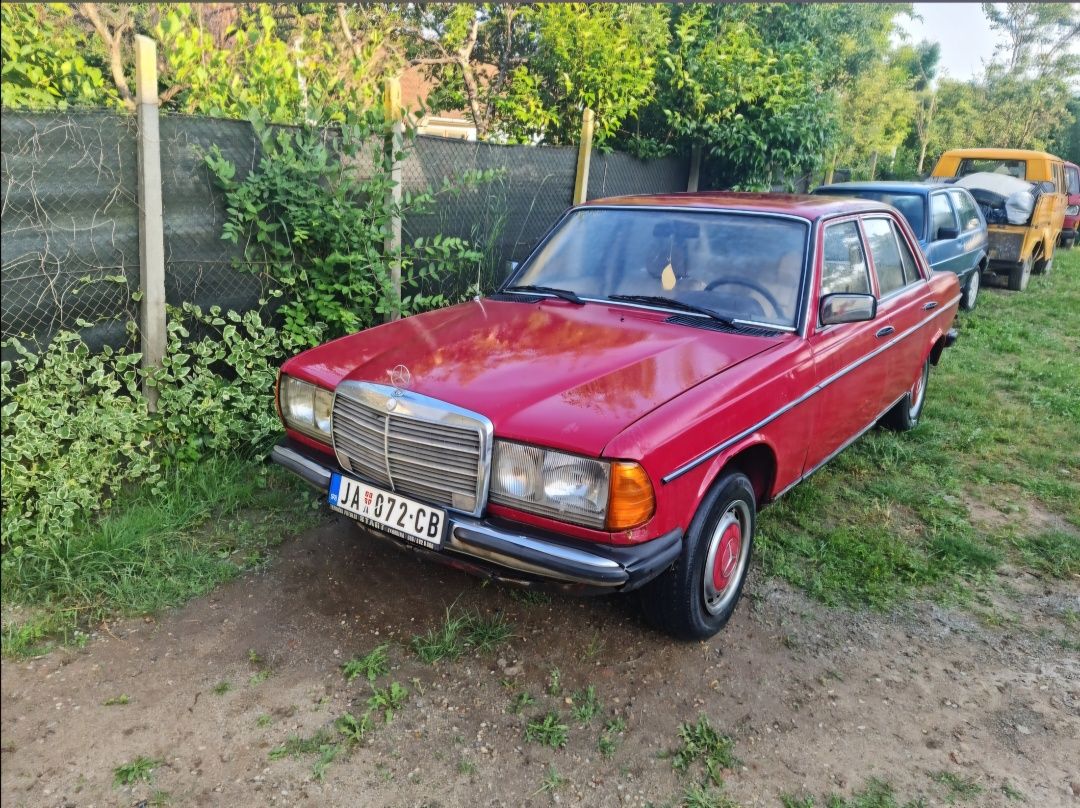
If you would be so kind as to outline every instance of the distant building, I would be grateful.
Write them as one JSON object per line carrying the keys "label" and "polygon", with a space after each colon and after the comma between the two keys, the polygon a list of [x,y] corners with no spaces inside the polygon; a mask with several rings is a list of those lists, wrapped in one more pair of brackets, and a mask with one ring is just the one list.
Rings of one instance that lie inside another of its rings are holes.
{"label": "distant building", "polygon": [[[422,107],[426,107],[428,98],[436,86],[421,66],[411,66],[403,72],[400,79],[402,105],[408,112],[408,118],[418,134],[435,136],[473,141],[477,141],[477,129],[467,110],[463,109],[449,110],[429,110],[422,114],[417,111]],[[493,66],[488,66],[491,75],[498,70]]]}

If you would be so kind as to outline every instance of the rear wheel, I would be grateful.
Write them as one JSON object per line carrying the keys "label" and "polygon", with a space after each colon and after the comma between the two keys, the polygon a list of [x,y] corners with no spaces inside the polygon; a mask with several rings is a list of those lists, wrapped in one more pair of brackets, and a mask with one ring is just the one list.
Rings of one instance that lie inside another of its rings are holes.
{"label": "rear wheel", "polygon": [[917,426],[925,400],[930,364],[930,360],[926,359],[913,385],[900,401],[882,418],[882,424],[896,431],[908,431]]}
{"label": "rear wheel", "polygon": [[1014,291],[1022,291],[1026,289],[1031,275],[1033,263],[1031,257],[1010,267],[1008,274],[1008,289]]}
{"label": "rear wheel", "polygon": [[976,306],[981,283],[981,274],[982,268],[978,267],[970,275],[962,293],[961,302],[961,307],[966,311],[972,311]]}
{"label": "rear wheel", "polygon": [[717,633],[731,617],[741,594],[748,570],[756,519],[756,502],[753,488],[748,478],[740,471],[731,471],[722,475],[702,502],[685,537],[682,552],[674,565],[642,589],[642,603],[647,619],[656,627],[680,639],[705,639]]}
{"label": "rear wheel", "polygon": [[1047,275],[1051,272],[1053,264],[1053,258],[1048,259],[1041,259],[1034,262],[1033,269],[1033,273],[1039,275]]}

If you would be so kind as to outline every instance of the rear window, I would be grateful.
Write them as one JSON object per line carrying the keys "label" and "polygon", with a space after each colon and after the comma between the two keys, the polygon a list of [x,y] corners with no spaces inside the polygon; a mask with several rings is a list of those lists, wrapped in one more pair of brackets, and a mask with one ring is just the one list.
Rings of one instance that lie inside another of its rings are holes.
{"label": "rear window", "polygon": [[920,194],[857,189],[818,189],[813,193],[818,194],[838,196],[850,196],[879,202],[893,206],[901,212],[918,238],[923,238],[925,231],[925,197]]}
{"label": "rear window", "polygon": [[1011,176],[1021,180],[1026,180],[1026,160],[999,160],[966,158],[960,161],[956,176],[961,177],[971,174],[985,172],[1003,174]]}

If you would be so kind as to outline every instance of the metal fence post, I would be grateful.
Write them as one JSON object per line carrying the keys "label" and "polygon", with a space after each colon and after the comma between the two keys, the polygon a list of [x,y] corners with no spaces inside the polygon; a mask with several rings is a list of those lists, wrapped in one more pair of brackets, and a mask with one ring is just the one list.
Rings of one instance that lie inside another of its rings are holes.
{"label": "metal fence post", "polygon": [[694,192],[698,191],[699,185],[700,170],[702,157],[702,145],[693,145],[691,148],[690,162],[687,189],[688,192]]}
{"label": "metal fence post", "polygon": [[589,173],[595,117],[594,112],[587,107],[583,112],[581,134],[577,164],[573,202],[574,206],[586,202],[588,187]]}
{"label": "metal fence post", "polygon": [[[136,74],[136,110],[137,114],[140,289],[140,328],[143,369],[160,368],[165,352],[167,335],[165,306],[163,213],[160,150],[158,90],[155,40],[137,34],[135,38]],[[157,410],[157,389],[144,382],[143,388],[151,412]]]}
{"label": "metal fence post", "polygon": [[388,322],[400,319],[402,222],[401,214],[403,169],[401,157],[404,141],[404,124],[402,120],[401,89],[399,77],[390,77],[384,85],[384,113],[388,124],[386,146],[390,161],[390,178],[392,183],[386,194],[386,205],[388,213],[388,228],[384,243],[384,253],[390,257],[389,266],[393,300],[385,318]]}

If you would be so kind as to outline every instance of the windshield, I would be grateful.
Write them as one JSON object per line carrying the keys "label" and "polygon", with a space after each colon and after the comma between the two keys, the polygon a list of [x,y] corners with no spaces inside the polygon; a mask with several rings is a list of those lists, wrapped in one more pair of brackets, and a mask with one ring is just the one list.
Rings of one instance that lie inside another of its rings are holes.
{"label": "windshield", "polygon": [[840,196],[850,196],[880,202],[891,205],[899,210],[907,221],[918,238],[923,239],[925,232],[925,197],[918,194],[856,189],[818,189],[813,193]]}
{"label": "windshield", "polygon": [[585,298],[608,298],[622,295],[656,297],[706,308],[731,319],[795,328],[809,223],[775,217],[718,212],[667,210],[585,208],[569,215],[512,285],[537,285],[569,290]]}
{"label": "windshield", "polygon": [[984,172],[1002,174],[1014,177],[1021,180],[1026,180],[1026,164],[1025,160],[1007,159],[987,159],[965,158],[960,163],[955,176],[961,177],[971,174]]}

